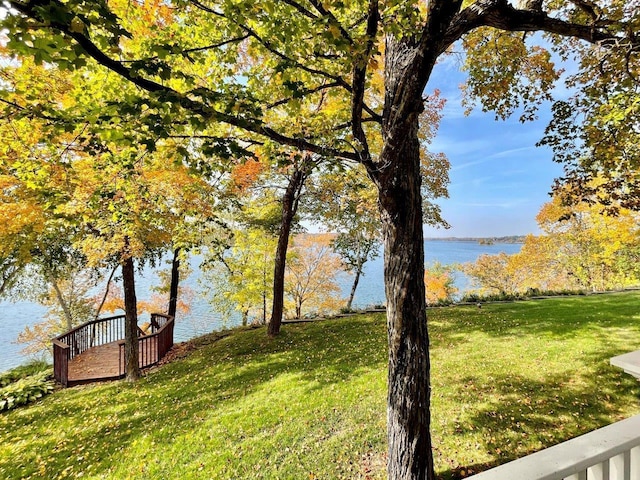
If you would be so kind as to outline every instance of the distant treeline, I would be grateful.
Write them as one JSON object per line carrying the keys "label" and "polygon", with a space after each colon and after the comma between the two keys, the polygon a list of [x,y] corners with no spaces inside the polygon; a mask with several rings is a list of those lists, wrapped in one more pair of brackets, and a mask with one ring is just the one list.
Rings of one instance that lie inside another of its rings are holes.
{"label": "distant treeline", "polygon": [[497,243],[516,244],[524,244],[526,237],[523,235],[516,235],[512,236],[492,237],[454,237],[432,238],[425,238],[426,241],[446,241],[469,242],[476,242],[485,245],[489,245]]}

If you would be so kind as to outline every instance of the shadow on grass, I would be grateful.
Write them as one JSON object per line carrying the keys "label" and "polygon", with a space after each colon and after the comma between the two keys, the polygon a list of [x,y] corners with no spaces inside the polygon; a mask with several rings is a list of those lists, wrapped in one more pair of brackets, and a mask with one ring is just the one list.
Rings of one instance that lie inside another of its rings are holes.
{"label": "shadow on grass", "polygon": [[[297,379],[308,396],[324,386],[348,381],[366,370],[382,370],[386,365],[386,346],[383,316],[376,315],[360,321],[338,320],[317,325],[312,324],[287,326],[277,338],[268,339],[264,328],[235,333],[226,338],[204,337],[198,341],[201,348],[180,361],[166,365],[134,384],[124,382],[78,387],[58,392],[47,400],[0,420],[0,439],[16,446],[12,457],[0,458],[0,478],[62,478],[78,476],[83,470],[85,475],[109,476],[133,443],[142,438],[156,445],[170,445],[179,442],[184,433],[202,426],[217,408],[239,402],[274,379],[287,374]],[[34,428],[41,429],[25,441]]]}
{"label": "shadow on grass", "polygon": [[470,430],[482,433],[475,438],[481,445],[481,449],[493,457],[492,461],[452,467],[439,473],[441,480],[459,479],[500,465],[605,426],[626,416],[623,406],[640,403],[640,386],[636,380],[608,364],[608,359],[618,352],[618,347],[610,346],[589,356],[588,364],[594,367],[589,371],[572,371],[561,374],[548,374],[541,382],[522,375],[493,375],[489,378],[466,377],[460,384],[456,392],[462,404],[479,404],[458,420],[446,434],[463,439]]}
{"label": "shadow on grass", "polygon": [[[354,381],[367,372],[386,370],[387,350],[384,314],[311,324],[287,325],[276,339],[267,338],[265,328],[236,332],[227,337],[206,336],[198,340],[199,348],[179,361],[161,367],[136,384],[122,382],[63,390],[31,407],[0,416],[0,478],[69,478],[78,476],[114,478],[114,472],[139,441],[149,446],[148,458],[139,465],[140,478],[164,457],[180,453],[193,432],[212,430],[221,415],[238,415],[238,425],[246,411],[235,407],[255,393],[271,388],[279,379],[296,385],[299,401],[328,394],[329,387]],[[498,374],[472,379],[465,370],[459,383],[451,386],[460,403],[478,406],[464,411],[455,404],[461,416],[445,435],[462,439],[471,426],[480,435],[480,447],[493,456],[493,461],[461,467],[456,466],[441,474],[446,479],[493,466],[599,427],[620,415],[620,405],[638,401],[638,385],[622,372],[608,366],[608,359],[626,350],[619,338],[640,337],[640,326],[630,326],[630,312],[635,312],[640,294],[564,298],[539,301],[431,310],[433,348],[443,349],[450,343],[471,342],[476,332],[497,338],[526,336],[570,338],[588,329],[590,338],[619,328],[625,335],[602,336],[600,349],[582,357],[585,364],[596,365],[591,371],[553,373],[534,382],[524,374]],[[228,446],[209,447],[219,439],[201,437],[203,444],[186,453],[185,465],[197,464],[199,453],[208,448],[224,448],[220,462],[229,462],[245,439],[242,427],[231,423],[226,434]],[[256,405],[251,413],[268,416],[273,425],[283,424],[274,411],[287,403],[290,398],[276,398],[277,405]],[[335,410],[350,408],[348,402],[339,402],[325,415],[336,417],[325,420],[308,417],[310,422],[335,422],[338,429],[342,413]],[[237,474],[223,478],[246,478]],[[284,452],[272,452],[279,459]],[[265,437],[278,432],[267,430]]]}

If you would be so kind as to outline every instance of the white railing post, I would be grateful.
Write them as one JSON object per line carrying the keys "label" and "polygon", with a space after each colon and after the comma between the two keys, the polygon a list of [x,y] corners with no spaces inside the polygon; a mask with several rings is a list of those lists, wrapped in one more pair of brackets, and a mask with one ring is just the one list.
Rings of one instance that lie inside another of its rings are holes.
{"label": "white railing post", "polygon": [[588,468],[587,471],[587,478],[594,480],[609,480],[609,460],[605,460],[605,461]]}
{"label": "white railing post", "polygon": [[629,465],[630,461],[629,450],[613,457],[610,461],[610,472],[609,476],[610,480],[630,480],[629,475]]}
{"label": "white railing post", "polygon": [[567,477],[564,479],[562,480],[587,480],[587,475],[586,471],[582,471],[582,472],[577,473]]}
{"label": "white railing post", "polygon": [[636,446],[630,450],[630,478],[633,479],[640,478],[640,446]]}

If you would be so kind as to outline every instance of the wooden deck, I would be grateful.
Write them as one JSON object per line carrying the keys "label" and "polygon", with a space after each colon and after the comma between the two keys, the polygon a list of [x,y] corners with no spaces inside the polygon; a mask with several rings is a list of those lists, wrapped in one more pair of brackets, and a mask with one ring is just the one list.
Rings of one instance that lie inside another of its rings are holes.
{"label": "wooden deck", "polygon": [[[119,370],[122,368],[124,370],[124,366],[119,357],[120,353],[119,341],[92,348],[84,352],[70,360],[69,365],[68,380],[70,385],[76,385],[93,382],[111,380],[124,377],[124,372]],[[140,367],[142,368],[148,365],[147,359],[152,358],[156,358],[157,346],[157,341],[151,341],[140,344],[139,361]]]}
{"label": "wooden deck", "polygon": [[[53,339],[54,373],[56,380],[64,386],[71,386],[93,382],[119,379],[125,377],[124,354],[124,316],[121,315],[87,322],[64,334]],[[145,334],[140,330],[138,334],[139,364],[142,369],[158,363],[173,346],[173,335],[174,319],[168,315],[153,313],[151,324],[151,333]]]}
{"label": "wooden deck", "polygon": [[120,377],[119,342],[113,342],[111,343],[95,347],[80,354],[69,361],[68,381],[71,385],[118,378]]}

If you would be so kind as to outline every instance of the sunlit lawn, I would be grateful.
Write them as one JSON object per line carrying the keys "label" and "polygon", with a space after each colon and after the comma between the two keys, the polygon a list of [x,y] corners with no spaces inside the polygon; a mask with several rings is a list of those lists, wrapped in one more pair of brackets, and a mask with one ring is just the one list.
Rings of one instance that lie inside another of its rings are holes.
{"label": "sunlit lawn", "polygon": [[[249,479],[291,479],[384,478],[385,465],[386,379],[386,341],[383,315],[365,315],[311,324],[285,325],[279,338],[268,340],[264,329],[237,331],[221,339],[210,335],[199,340],[200,347],[182,359],[151,372],[135,386],[120,382],[61,390],[35,405],[0,414],[0,479],[40,478]],[[608,365],[609,357],[640,348],[639,293],[630,293],[554,299],[430,310],[433,381],[433,436],[436,465],[443,478],[458,478],[640,412],[640,386],[628,375]]]}

